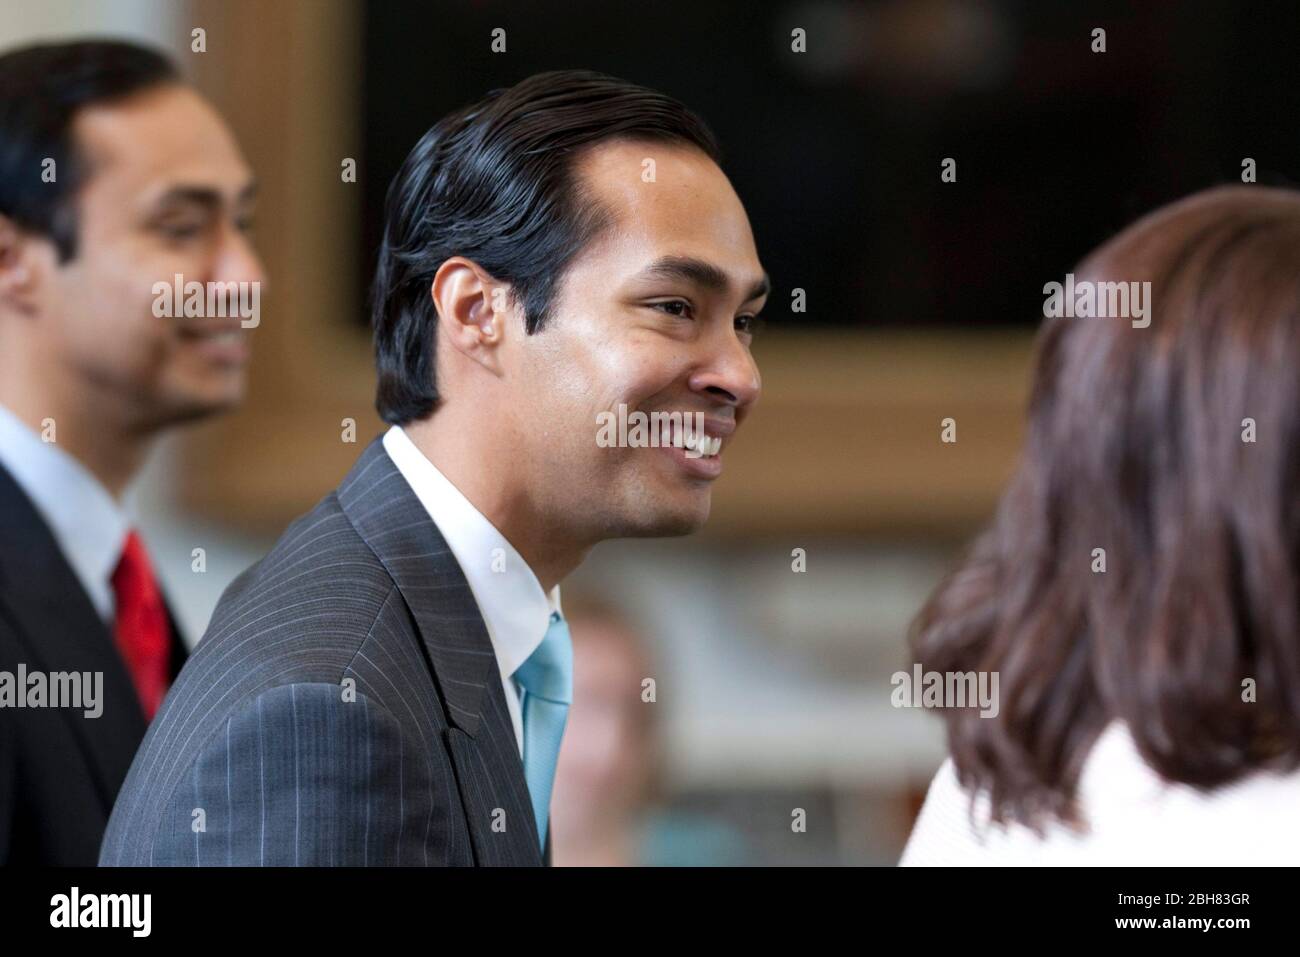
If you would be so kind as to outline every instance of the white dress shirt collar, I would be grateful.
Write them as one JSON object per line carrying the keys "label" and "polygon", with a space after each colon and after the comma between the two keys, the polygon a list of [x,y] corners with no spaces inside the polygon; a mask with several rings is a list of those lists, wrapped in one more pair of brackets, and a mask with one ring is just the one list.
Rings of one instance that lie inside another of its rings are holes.
{"label": "white dress shirt collar", "polygon": [[464,574],[486,624],[503,679],[511,677],[541,643],[547,631],[551,612],[561,610],[559,584],[546,595],[532,570],[500,531],[420,451],[400,426],[392,426],[383,438],[385,449],[436,524]]}
{"label": "white dress shirt collar", "polygon": [[35,505],[103,621],[111,622],[115,611],[111,580],[122,553],[131,523],[123,507],[80,461],[53,443],[47,443],[6,408],[0,404],[0,462]]}

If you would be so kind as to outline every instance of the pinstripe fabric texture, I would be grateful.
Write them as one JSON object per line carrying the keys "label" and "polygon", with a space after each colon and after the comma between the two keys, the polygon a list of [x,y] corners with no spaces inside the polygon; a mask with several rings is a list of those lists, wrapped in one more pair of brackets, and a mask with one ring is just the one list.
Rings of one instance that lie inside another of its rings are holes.
{"label": "pinstripe fabric texture", "polygon": [[539,865],[550,862],[549,840],[543,853],[490,639],[466,579],[427,513],[376,439],[338,489],[290,527],[269,554],[235,580],[223,595],[202,641],[174,684],[135,758],[115,805],[101,849],[100,866],[328,865]]}

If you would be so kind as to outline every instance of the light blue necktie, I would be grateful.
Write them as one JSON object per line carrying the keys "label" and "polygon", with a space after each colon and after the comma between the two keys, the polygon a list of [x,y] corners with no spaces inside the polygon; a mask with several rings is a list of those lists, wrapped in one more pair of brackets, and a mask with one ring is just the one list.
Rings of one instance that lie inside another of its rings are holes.
{"label": "light blue necktie", "polygon": [[550,799],[561,741],[572,696],[572,643],[567,623],[558,612],[553,612],[544,640],[515,672],[514,677],[525,690],[523,705],[524,768],[539,836],[539,846],[545,848]]}

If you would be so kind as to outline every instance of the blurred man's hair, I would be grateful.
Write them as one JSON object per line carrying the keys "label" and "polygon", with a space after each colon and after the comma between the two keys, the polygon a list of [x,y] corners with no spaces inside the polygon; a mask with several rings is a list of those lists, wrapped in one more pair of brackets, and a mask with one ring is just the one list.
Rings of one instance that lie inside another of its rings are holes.
{"label": "blurred man's hair", "polygon": [[675,98],[592,70],[565,70],[536,74],[507,89],[493,89],[483,99],[443,117],[414,147],[388,190],[384,231],[372,293],[372,318],[378,374],[377,409],[385,421],[399,425],[431,414],[440,398],[435,378],[436,310],[429,293],[435,272],[449,257],[464,256],[510,287],[512,301],[523,306],[526,333],[532,334],[546,325],[555,290],[574,257],[615,222],[613,212],[598,205],[575,174],[575,164],[587,147],[617,138],[694,146],[720,164],[720,148],[704,123]]}
{"label": "blurred man's hair", "polygon": [[[30,46],[0,54],[0,213],[20,229],[53,240],[62,262],[76,256],[78,221],[75,199],[90,171],[74,140],[72,125],[84,108],[112,103],[156,86],[179,82],[180,76],[165,55],[131,43],[116,41],[81,41]],[[46,181],[47,160],[54,160],[54,181]]]}
{"label": "blurred man's hair", "polygon": [[[935,672],[999,672],[1001,707],[994,719],[965,708],[945,711],[953,759],[964,787],[990,793],[994,820],[1015,819],[1034,827],[1052,817],[1080,824],[1075,794],[1086,756],[1108,721],[1125,721],[1143,758],[1166,779],[1204,788],[1227,784],[1258,768],[1293,769],[1300,755],[1300,192],[1230,185],[1197,194],[1146,216],[1092,253],[1076,271],[1080,282],[1151,282],[1147,329],[1122,318],[1051,318],[1040,331],[1025,453],[990,527],[976,542],[969,557],[941,586],[916,621],[914,659]],[[1092,572],[1093,549],[1105,549],[1105,572]],[[1247,678],[1257,683],[1254,700],[1243,701]],[[1258,441],[1242,441],[1252,419]]]}

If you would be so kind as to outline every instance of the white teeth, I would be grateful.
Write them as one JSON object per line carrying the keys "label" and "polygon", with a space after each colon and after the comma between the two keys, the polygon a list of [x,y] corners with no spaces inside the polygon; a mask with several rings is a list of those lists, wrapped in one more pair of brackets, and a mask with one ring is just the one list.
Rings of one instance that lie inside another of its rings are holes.
{"label": "white teeth", "polygon": [[237,329],[223,329],[221,330],[185,330],[188,335],[217,343],[231,343],[239,341],[242,332]]}
{"label": "white teeth", "polygon": [[717,455],[720,449],[721,441],[720,437],[711,437],[704,434],[688,433],[682,436],[681,446],[692,451],[698,452],[701,456],[710,457]]}
{"label": "white teeth", "polygon": [[665,421],[661,430],[660,444],[664,446],[682,448],[697,453],[697,457],[710,457],[719,454],[722,438],[709,436],[704,433],[697,432],[692,428],[677,428]]}

